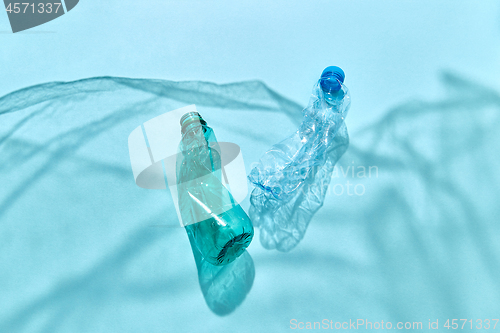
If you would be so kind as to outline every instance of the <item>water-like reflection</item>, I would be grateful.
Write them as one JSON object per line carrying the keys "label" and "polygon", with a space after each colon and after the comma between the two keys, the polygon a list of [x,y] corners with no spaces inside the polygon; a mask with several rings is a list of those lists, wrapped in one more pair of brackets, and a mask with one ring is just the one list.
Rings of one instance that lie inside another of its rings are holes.
{"label": "water-like reflection", "polygon": [[208,306],[216,315],[223,316],[232,313],[244,300],[251,289],[255,275],[255,268],[252,258],[248,252],[246,251],[234,261],[226,265],[220,266],[214,266],[205,260],[199,251],[191,235],[188,233],[189,239],[198,271],[198,276],[199,282],[203,295]]}

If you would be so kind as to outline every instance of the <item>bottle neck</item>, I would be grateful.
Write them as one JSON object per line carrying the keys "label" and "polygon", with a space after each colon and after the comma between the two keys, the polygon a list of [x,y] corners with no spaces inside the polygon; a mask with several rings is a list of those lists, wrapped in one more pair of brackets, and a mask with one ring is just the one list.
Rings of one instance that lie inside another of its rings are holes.
{"label": "bottle neck", "polygon": [[180,120],[181,130],[182,135],[194,129],[198,129],[202,126],[207,124],[206,122],[201,116],[198,112],[189,112],[182,116]]}
{"label": "bottle neck", "polygon": [[331,106],[336,106],[341,102],[345,95],[345,93],[342,88],[341,90],[333,91],[323,91],[323,95],[326,103]]}

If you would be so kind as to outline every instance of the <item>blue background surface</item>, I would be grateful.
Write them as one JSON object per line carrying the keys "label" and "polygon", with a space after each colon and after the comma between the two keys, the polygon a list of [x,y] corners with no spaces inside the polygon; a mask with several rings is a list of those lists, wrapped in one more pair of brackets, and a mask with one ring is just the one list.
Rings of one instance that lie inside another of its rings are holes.
{"label": "blue background surface", "polygon": [[[70,13],[39,27],[12,35],[6,14],[0,14],[0,167],[0,332],[273,332],[290,331],[290,320],[307,321],[365,319],[372,321],[422,321],[427,328],[428,320],[473,319],[500,318],[499,182],[500,64],[500,5],[495,1],[373,1],[253,2],[151,1],[144,3],[111,0],[105,2],[81,1]],[[264,250],[256,237],[249,249],[255,264],[255,281],[245,301],[231,314],[222,318],[211,312],[203,299],[189,242],[183,229],[153,227],[160,221],[176,216],[167,193],[139,189],[134,183],[127,151],[127,135],[139,124],[170,109],[194,103],[202,113],[203,107],[219,109],[220,117],[210,121],[219,139],[239,143],[248,169],[266,149],[292,132],[300,120],[300,109],[307,103],[312,87],[323,69],[331,64],[343,67],[353,103],[347,121],[352,144],[338,166],[378,166],[379,175],[371,178],[335,177],[331,184],[360,183],[367,189],[363,196],[329,195],[310,225],[303,241],[290,254]],[[101,76],[160,79],[168,81],[97,79],[68,84],[50,84],[7,95],[13,91],[46,82],[76,80]],[[236,84],[235,89],[203,83],[179,84],[169,81],[202,81],[220,83],[260,80]],[[215,100],[198,96],[207,86],[214,89]],[[251,101],[246,108],[228,101]],[[182,88],[182,95],[171,91]]]}

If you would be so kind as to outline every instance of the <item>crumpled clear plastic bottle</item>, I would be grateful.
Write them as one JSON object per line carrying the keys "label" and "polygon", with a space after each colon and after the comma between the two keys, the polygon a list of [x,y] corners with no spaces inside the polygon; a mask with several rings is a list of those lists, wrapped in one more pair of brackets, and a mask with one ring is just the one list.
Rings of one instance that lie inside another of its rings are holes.
{"label": "crumpled clear plastic bottle", "polygon": [[308,105],[303,111],[303,120],[299,128],[293,135],[271,148],[260,160],[258,164],[251,172],[248,178],[257,187],[252,191],[250,214],[254,226],[261,228],[260,238],[264,248],[288,251],[297,245],[303,237],[309,222],[318,209],[322,206],[335,164],[347,149],[349,141],[347,130],[344,121],[350,106],[350,96],[348,88],[343,84],[345,74],[340,68],[332,66],[325,69],[321,77],[313,88],[312,96]]}
{"label": "crumpled clear plastic bottle", "polygon": [[189,112],[181,118],[182,134],[182,139],[179,145],[179,152],[176,163],[179,208],[184,226],[205,260],[213,265],[224,265],[233,261],[242,254],[253,238],[253,226],[248,216],[221,182],[221,163],[220,152],[214,132],[197,112]]}

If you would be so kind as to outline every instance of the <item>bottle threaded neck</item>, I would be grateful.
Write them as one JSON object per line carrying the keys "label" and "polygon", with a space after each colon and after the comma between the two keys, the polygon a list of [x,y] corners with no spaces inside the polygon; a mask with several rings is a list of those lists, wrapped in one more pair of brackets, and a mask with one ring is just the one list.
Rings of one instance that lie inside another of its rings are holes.
{"label": "bottle threaded neck", "polygon": [[190,112],[183,115],[180,120],[181,130],[182,133],[186,133],[185,132],[190,125],[198,123],[198,124],[202,125],[206,125],[206,122],[198,112]]}

